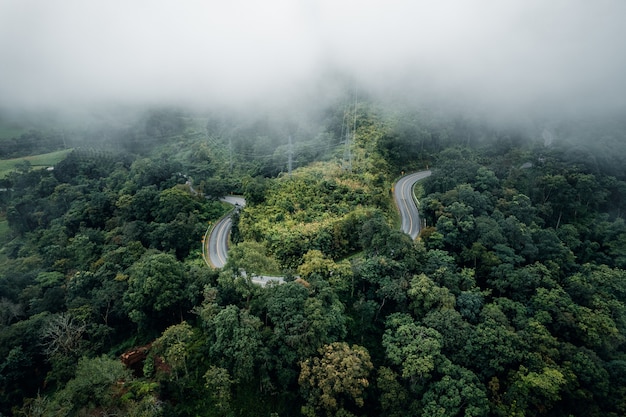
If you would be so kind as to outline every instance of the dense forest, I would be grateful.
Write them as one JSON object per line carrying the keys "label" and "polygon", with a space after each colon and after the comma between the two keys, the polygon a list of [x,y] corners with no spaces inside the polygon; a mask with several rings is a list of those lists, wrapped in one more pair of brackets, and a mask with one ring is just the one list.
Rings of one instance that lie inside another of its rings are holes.
{"label": "dense forest", "polygon": [[[0,181],[0,219],[8,225],[0,230],[0,415],[43,416],[625,416],[626,412],[626,127],[621,120],[551,122],[550,127],[502,127],[476,119],[408,108],[396,109],[363,99],[356,108],[340,103],[321,110],[305,124],[272,117],[203,116],[173,109],[157,109],[130,123],[27,132],[2,142],[2,158],[26,155],[30,137],[40,153],[71,146],[74,150],[50,171],[23,166]],[[201,239],[208,227],[230,210],[218,197],[232,193],[245,195],[247,206],[234,216],[228,264],[221,270],[210,269],[202,258]],[[429,167],[433,175],[414,187],[425,227],[415,241],[401,231],[391,191],[399,175]],[[250,274],[284,275],[285,283],[262,287],[251,283]]]}

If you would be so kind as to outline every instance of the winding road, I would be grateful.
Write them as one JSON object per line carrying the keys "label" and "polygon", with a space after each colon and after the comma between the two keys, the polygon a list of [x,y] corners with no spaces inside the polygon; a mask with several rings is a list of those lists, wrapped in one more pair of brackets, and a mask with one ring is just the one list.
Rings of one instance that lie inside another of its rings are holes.
{"label": "winding road", "polygon": [[[401,230],[415,239],[419,233],[421,224],[419,214],[413,194],[413,184],[431,175],[431,171],[427,170],[405,175],[398,180],[394,187],[394,200],[400,212],[402,220]],[[203,256],[207,265],[217,268],[222,268],[226,264],[230,233],[232,225],[230,212],[213,226],[208,228],[203,241]],[[272,281],[283,282],[282,277],[254,276],[250,279],[255,283],[263,286]],[[232,204],[236,208],[245,207],[245,198],[236,196],[227,196],[220,200]]]}
{"label": "winding road", "polygon": [[[204,237],[203,250],[203,256],[208,265],[217,268],[222,268],[226,265],[230,233],[232,226],[231,211],[216,223],[213,228],[209,227]],[[276,282],[281,283],[285,281],[282,277],[251,275],[251,282],[265,287],[269,282]],[[219,199],[232,205],[237,209],[245,206],[245,198],[237,196],[229,196]],[[244,275],[246,271],[242,271]]]}
{"label": "winding road", "polygon": [[[217,222],[212,229],[208,229],[205,235],[203,254],[213,268],[222,268],[226,264],[229,238],[232,225],[231,215],[229,213]],[[220,200],[233,205],[236,208],[245,206],[245,198],[236,196],[226,196]]]}
{"label": "winding road", "polygon": [[421,228],[421,223],[419,214],[413,194],[413,185],[417,182],[431,175],[431,170],[427,170],[406,175],[400,178],[396,183],[394,187],[394,200],[400,212],[402,221],[401,230],[409,235],[413,240],[417,237]]}

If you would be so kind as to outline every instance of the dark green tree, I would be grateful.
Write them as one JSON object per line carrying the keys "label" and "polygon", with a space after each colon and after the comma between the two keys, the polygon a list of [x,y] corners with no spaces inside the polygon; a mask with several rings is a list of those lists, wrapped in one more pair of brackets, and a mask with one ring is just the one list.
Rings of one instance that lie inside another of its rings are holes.
{"label": "dark green tree", "polygon": [[186,282],[184,268],[173,255],[157,252],[147,252],[143,257],[132,265],[128,271],[128,288],[124,296],[124,302],[130,318],[139,325],[142,330],[147,330],[153,327],[159,328],[182,320],[184,312],[188,311],[190,307],[190,297],[186,290],[188,283]]}

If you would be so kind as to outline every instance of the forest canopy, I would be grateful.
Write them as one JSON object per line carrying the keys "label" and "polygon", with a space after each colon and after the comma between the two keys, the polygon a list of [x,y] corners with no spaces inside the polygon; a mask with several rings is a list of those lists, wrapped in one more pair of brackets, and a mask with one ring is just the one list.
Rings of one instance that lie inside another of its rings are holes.
{"label": "forest canopy", "polygon": [[[110,138],[107,147],[79,142],[79,137],[49,135],[37,153],[72,145],[73,150],[50,171],[21,166],[0,181],[0,414],[21,416],[98,415],[159,416],[543,416],[618,416],[626,414],[626,160],[626,127],[621,123],[564,123],[552,128],[505,128],[460,116],[393,108],[363,98],[357,107],[338,102],[318,114],[318,118],[289,139],[291,124],[216,114],[205,117],[178,109],[157,109],[123,128],[84,130],[82,134]],[[218,198],[231,193],[245,195],[247,206],[233,216],[230,257],[221,271],[208,267],[202,257],[202,238],[208,227],[231,210]],[[391,190],[400,174],[428,168],[433,174],[414,187],[424,227],[415,242],[400,230]],[[286,283],[257,286],[244,271],[282,275]],[[19,136],[6,156],[19,155]],[[346,139],[347,120],[353,121],[351,141]]]}

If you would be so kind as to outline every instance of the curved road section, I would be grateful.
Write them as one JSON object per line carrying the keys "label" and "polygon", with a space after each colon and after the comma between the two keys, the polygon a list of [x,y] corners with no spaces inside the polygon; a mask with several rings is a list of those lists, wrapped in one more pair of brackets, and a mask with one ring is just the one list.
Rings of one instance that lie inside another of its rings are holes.
{"label": "curved road section", "polygon": [[406,175],[398,180],[394,188],[394,200],[400,212],[402,221],[401,230],[409,235],[413,240],[417,237],[421,228],[421,223],[419,213],[415,201],[413,193],[413,187],[415,183],[431,175],[432,171],[428,170]]}
{"label": "curved road section", "polygon": [[[220,268],[224,267],[227,261],[227,254],[229,246],[229,239],[232,226],[231,212],[217,222],[212,229],[207,230],[203,246],[203,254],[207,263],[215,268]],[[252,275],[250,280],[254,283],[265,287],[269,282],[276,282],[280,283],[284,282],[283,277],[263,276]],[[228,196],[220,200],[231,204],[235,206],[235,210],[245,206],[245,201],[244,197]],[[245,277],[245,271],[242,271]]]}
{"label": "curved road section", "polygon": [[[230,213],[217,222],[211,231],[207,231],[208,236],[205,236],[204,247],[205,245],[204,251],[205,258],[214,268],[222,268],[226,264],[229,238],[232,225]],[[244,197],[228,196],[220,200],[232,204],[236,208],[245,206],[245,201]]]}
{"label": "curved road section", "polygon": [[[417,182],[431,175],[431,171],[428,170],[402,176],[394,186],[394,199],[399,210],[402,220],[401,230],[410,235],[412,239],[416,238],[420,230],[420,218],[413,194],[413,185]],[[207,264],[216,268],[221,268],[225,266],[227,259],[227,254],[229,243],[229,238],[232,225],[230,213],[216,223],[212,229],[209,228],[206,233],[203,245],[203,255]],[[264,286],[264,285],[271,281],[283,282],[283,277],[253,276],[251,281]],[[245,201],[244,197],[228,196],[220,200],[232,204],[236,209],[245,206]]]}

